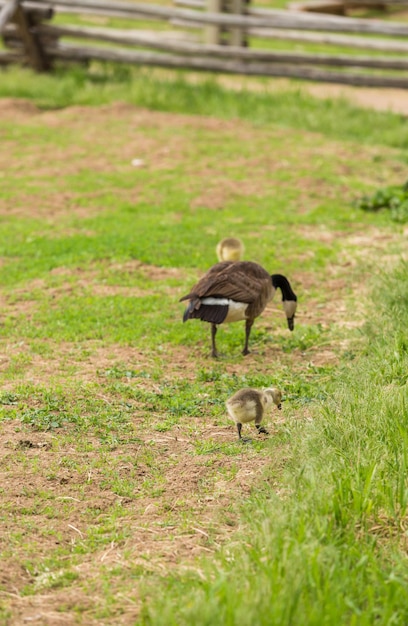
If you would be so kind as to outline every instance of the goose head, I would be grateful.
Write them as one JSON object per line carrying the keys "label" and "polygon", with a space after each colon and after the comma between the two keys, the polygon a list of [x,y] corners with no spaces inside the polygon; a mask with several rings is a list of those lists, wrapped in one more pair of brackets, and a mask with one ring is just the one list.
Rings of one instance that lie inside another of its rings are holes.
{"label": "goose head", "polygon": [[289,282],[286,277],[280,274],[271,275],[272,284],[275,289],[279,288],[282,293],[282,300],[283,306],[287,320],[289,330],[293,331],[294,327],[294,320],[297,307],[297,297],[293,291],[291,287]]}

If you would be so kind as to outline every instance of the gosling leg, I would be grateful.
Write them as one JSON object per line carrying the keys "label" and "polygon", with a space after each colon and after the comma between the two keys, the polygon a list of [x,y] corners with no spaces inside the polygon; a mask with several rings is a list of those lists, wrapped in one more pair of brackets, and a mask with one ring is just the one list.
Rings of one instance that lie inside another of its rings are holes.
{"label": "gosling leg", "polygon": [[250,334],[252,326],[254,322],[254,320],[247,319],[246,321],[245,328],[245,341],[244,348],[242,352],[244,356],[248,354],[250,352],[248,348]]}
{"label": "gosling leg", "polygon": [[243,443],[247,443],[251,441],[251,439],[247,438],[243,438],[241,434],[242,427],[242,423],[237,423],[237,429],[238,433],[239,441]]}
{"label": "gosling leg", "polygon": [[211,329],[211,340],[212,350],[211,355],[213,358],[217,358],[218,356],[218,354],[216,348],[215,338],[217,331],[217,325],[213,323],[212,322]]}

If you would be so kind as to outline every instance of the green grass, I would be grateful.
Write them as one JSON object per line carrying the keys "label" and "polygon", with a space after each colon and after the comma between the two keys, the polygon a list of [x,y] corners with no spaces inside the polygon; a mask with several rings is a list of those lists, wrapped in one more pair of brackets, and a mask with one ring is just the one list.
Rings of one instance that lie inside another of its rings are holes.
{"label": "green grass", "polygon": [[[381,304],[365,333],[366,353],[336,374],[330,393],[320,409],[315,411],[313,423],[288,427],[285,438],[285,467],[283,471],[271,468],[263,475],[266,483],[249,498],[241,511],[247,522],[242,525],[234,546],[225,546],[214,563],[201,563],[201,575],[176,576],[161,583],[167,587],[166,596],[154,594],[154,602],[150,600],[140,624],[269,624],[405,624],[408,616],[405,600],[408,584],[404,544],[408,501],[406,484],[408,399],[407,392],[408,348],[405,330],[408,323],[408,293],[407,266],[402,264],[392,276],[382,277]],[[281,498],[267,485],[277,471]],[[280,442],[271,445],[271,456],[280,455]]]}
{"label": "green grass", "polygon": [[[13,121],[0,118],[0,136],[8,156],[2,163],[0,250],[0,422],[4,444],[1,524],[6,538],[0,553],[14,586],[2,581],[0,619],[8,620],[25,595],[52,597],[58,610],[84,623],[165,624],[405,624],[407,579],[405,570],[407,370],[407,266],[396,264],[406,243],[400,226],[385,213],[367,213],[357,208],[352,200],[383,185],[403,183],[407,135],[398,115],[367,112],[342,102],[316,100],[300,92],[231,92],[210,79],[193,86],[185,76],[94,65],[39,77],[19,68],[2,73],[0,96],[30,97],[44,112]],[[300,299],[296,331],[289,335],[280,307],[256,321],[250,343],[257,352],[248,359],[241,357],[244,331],[241,323],[219,330],[220,361],[209,360],[209,326],[181,320],[183,305],[177,301],[215,259],[215,243],[227,233],[243,237],[248,257],[289,276]],[[284,421],[274,424],[271,438],[241,446],[225,413],[225,399],[239,387],[273,385],[284,389]],[[178,114],[174,117],[138,117],[140,107]],[[190,554],[189,543],[198,532],[200,556]],[[137,156],[146,160],[145,168],[132,168],[129,161]],[[120,99],[135,106],[115,109]],[[90,107],[58,111],[72,104]]]}
{"label": "green grass", "polygon": [[[256,124],[272,124],[284,128],[293,128],[322,133],[327,136],[344,140],[353,140],[365,143],[403,148],[407,146],[408,136],[400,115],[363,110],[344,100],[317,100],[302,91],[299,81],[299,91],[282,91],[263,93],[244,91],[244,97],[217,84],[216,77],[212,76],[193,85],[188,81],[188,75],[180,71],[165,78],[159,73],[122,66],[94,63],[90,69],[75,67],[68,70],[61,67],[56,69],[53,75],[38,76],[28,70],[16,69],[2,71],[0,95],[32,99],[41,108],[65,107],[77,104],[94,105],[119,100],[156,110],[203,115],[215,115],[225,119],[238,118],[248,120]],[[268,85],[269,79],[260,79],[258,83]]]}

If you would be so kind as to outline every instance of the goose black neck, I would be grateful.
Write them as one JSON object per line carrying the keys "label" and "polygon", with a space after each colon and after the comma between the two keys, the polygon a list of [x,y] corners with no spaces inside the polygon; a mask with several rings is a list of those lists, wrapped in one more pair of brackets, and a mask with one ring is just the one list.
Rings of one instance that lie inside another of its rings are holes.
{"label": "goose black neck", "polygon": [[272,284],[275,289],[280,288],[282,293],[282,300],[284,301],[286,300],[297,301],[297,297],[293,291],[287,278],[280,274],[271,275]]}

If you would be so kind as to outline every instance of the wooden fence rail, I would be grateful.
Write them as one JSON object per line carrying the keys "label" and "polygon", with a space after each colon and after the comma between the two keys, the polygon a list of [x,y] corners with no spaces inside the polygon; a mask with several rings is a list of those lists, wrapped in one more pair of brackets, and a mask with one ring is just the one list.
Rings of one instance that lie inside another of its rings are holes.
{"label": "wooden fence rail", "polygon": [[246,16],[218,13],[204,12],[188,9],[181,9],[135,3],[110,1],[106,0],[36,0],[36,4],[58,7],[68,8],[71,13],[75,9],[89,13],[96,11],[100,14],[128,17],[135,17],[168,21],[176,19],[203,25],[217,25],[227,27],[255,28],[262,29],[273,28],[310,30],[314,31],[318,30],[388,35],[393,36],[408,36],[408,24],[378,20],[369,20],[365,19],[302,13],[275,9],[265,10],[258,10],[256,17],[251,15]]}
{"label": "wooden fence rail", "polygon": [[[387,21],[301,13],[271,9],[257,9],[251,6],[247,7],[248,16],[208,11],[204,0],[176,0],[188,9],[112,0],[0,0],[0,30],[8,50],[0,52],[0,65],[18,62],[28,62],[37,70],[48,70],[56,60],[75,62],[97,60],[192,70],[275,77],[289,77],[310,80],[358,85],[408,88],[408,24]],[[365,50],[364,54],[321,53],[258,49],[243,45],[231,45],[234,39],[227,40],[228,45],[209,44],[203,42],[205,30],[210,25],[225,29],[241,29],[245,36],[336,45]],[[120,28],[52,23],[53,16],[62,12],[125,18],[134,28]],[[202,37],[192,41],[187,35],[169,30],[147,32],[137,28],[140,19],[165,22],[169,24],[180,23],[200,29]],[[85,45],[84,41],[100,42],[104,45]],[[385,54],[370,54],[371,49]],[[400,53],[396,57],[388,53]]]}

